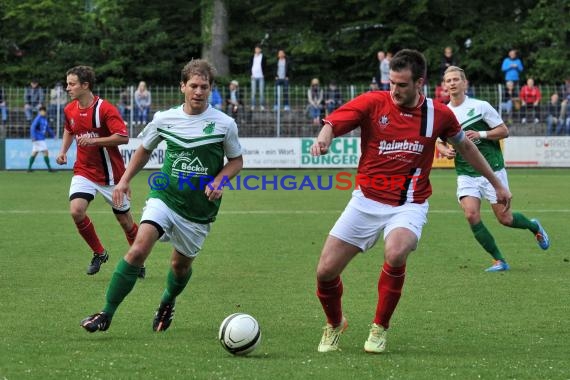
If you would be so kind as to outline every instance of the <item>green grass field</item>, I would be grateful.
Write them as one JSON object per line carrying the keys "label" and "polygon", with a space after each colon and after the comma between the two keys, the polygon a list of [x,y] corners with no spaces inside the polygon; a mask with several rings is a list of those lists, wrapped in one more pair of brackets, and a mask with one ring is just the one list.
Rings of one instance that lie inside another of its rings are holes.
{"label": "green grass field", "polygon": [[[511,169],[509,173],[514,209],[541,219],[553,242],[549,252],[540,250],[529,232],[500,227],[485,204],[484,220],[512,266],[507,273],[484,273],[491,258],[477,245],[455,199],[455,174],[447,169],[432,172],[433,195],[430,199],[430,214],[418,250],[410,257],[404,293],[392,320],[386,353],[378,356],[365,354],[362,349],[375,308],[378,272],[382,262],[381,245],[354,260],[342,276],[345,286],[344,307],[350,326],[341,340],[342,353],[319,354],[316,350],[325,320],[315,293],[315,268],[324,238],[351,196],[349,191],[227,191],[219,217],[194,266],[194,274],[187,290],[178,298],[175,321],[167,333],[153,333],[151,321],[163,290],[171,249],[168,244],[158,244],[147,262],[147,278],[139,282],[119,309],[108,332],[89,334],[78,325],[82,318],[102,308],[106,287],[116,264],[128,246],[109,208],[99,196],[90,207],[90,215],[112,258],[95,277],[84,275],[91,253],[78,234],[68,213],[67,196],[71,172],[46,173],[0,172],[0,317],[0,379],[170,379],[174,378],[231,379],[570,379],[570,261],[568,224],[570,217],[570,170],[556,169],[527,170]],[[234,357],[223,350],[216,338],[220,322],[236,310],[252,314],[261,323],[263,342],[249,357]],[[138,220],[148,188],[146,180],[150,172],[142,172],[134,181],[133,210]],[[334,171],[255,171],[257,175],[334,175]]]}

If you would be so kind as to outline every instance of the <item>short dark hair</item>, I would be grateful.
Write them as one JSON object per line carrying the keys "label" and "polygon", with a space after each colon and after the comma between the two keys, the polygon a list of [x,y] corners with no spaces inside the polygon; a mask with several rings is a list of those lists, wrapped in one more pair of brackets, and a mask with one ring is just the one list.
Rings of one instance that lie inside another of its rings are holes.
{"label": "short dark hair", "polygon": [[80,84],[89,83],[88,89],[93,90],[95,84],[96,78],[93,68],[89,66],[80,65],[71,68],[67,71],[66,75],[75,75],[78,77]]}
{"label": "short dark hair", "polygon": [[422,53],[416,50],[410,49],[404,49],[399,51],[395,54],[390,62],[390,70],[394,71],[399,72],[403,70],[408,69],[412,72],[412,78],[414,82],[421,78],[426,78],[427,65],[425,57]]}
{"label": "short dark hair", "polygon": [[181,71],[181,81],[185,84],[192,76],[196,75],[200,75],[209,82],[210,86],[213,84],[216,70],[207,60],[201,59],[193,59],[185,65]]}

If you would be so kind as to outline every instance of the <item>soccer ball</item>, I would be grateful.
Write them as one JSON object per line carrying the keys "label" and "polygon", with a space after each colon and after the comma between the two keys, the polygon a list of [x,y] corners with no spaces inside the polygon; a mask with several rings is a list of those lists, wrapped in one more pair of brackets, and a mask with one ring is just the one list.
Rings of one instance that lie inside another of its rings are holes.
{"label": "soccer ball", "polygon": [[220,326],[218,337],[219,340],[224,349],[234,355],[246,355],[254,350],[259,344],[261,340],[261,333],[259,325],[256,319],[250,315],[243,313],[234,313],[224,319]]}

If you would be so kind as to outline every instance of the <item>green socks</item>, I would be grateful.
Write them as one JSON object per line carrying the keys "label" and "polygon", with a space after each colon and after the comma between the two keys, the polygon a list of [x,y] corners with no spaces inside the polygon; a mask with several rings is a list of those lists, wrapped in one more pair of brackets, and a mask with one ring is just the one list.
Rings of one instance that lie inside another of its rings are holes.
{"label": "green socks", "polygon": [[51,170],[51,168],[49,158],[48,156],[44,156],[44,160],[49,170]]}
{"label": "green socks", "polygon": [[[31,170],[33,164],[35,160],[36,156],[30,156],[29,161],[28,170]],[[43,156],[45,163],[49,170],[51,170],[51,166],[50,164],[49,157],[47,156]]]}
{"label": "green socks", "polygon": [[170,303],[174,302],[175,298],[183,291],[190,279],[192,275],[192,268],[190,268],[187,274],[183,277],[177,278],[171,268],[167,276],[167,281],[166,288],[163,294],[161,299],[161,303]]}
{"label": "green socks", "polygon": [[476,239],[483,248],[496,260],[505,260],[502,254],[497,246],[493,237],[489,231],[482,222],[470,226],[474,235]]}
{"label": "green socks", "polygon": [[106,295],[106,304],[103,311],[112,317],[120,304],[133,288],[137,280],[137,278],[140,268],[127,263],[123,257],[118,263],[108,287]]}
{"label": "green socks", "polygon": [[538,226],[522,214],[517,212],[513,212],[513,221],[511,227],[513,228],[526,229],[530,230],[535,235],[538,231]]}

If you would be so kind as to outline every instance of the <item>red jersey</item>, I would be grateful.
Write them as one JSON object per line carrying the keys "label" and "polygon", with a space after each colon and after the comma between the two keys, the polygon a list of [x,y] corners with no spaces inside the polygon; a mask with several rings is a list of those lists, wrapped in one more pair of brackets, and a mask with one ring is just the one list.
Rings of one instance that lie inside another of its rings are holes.
{"label": "red jersey", "polygon": [[531,104],[541,100],[541,93],[539,88],[535,86],[531,88],[527,85],[524,85],[521,89],[519,96],[520,98],[524,103]]}
{"label": "red jersey", "polygon": [[[79,107],[79,103],[77,99],[69,103],[65,108],[65,122],[64,127],[66,131],[74,135],[76,139],[85,135],[92,137],[106,137],[116,134],[123,136],[128,136],[127,130],[123,120],[115,106],[95,95],[93,103],[87,108],[83,109]],[[118,147],[77,146],[77,157],[74,167],[74,174],[82,176],[101,185],[114,185],[118,183],[125,170],[124,162]]]}
{"label": "red jersey", "polygon": [[361,149],[362,153],[358,166],[358,175],[366,180],[359,181],[361,190],[366,197],[382,203],[396,206],[408,203],[424,203],[432,192],[429,177],[434,157],[435,144],[438,137],[444,140],[458,141],[462,138],[463,132],[452,111],[445,105],[422,96],[417,107],[413,108],[400,107],[394,103],[389,91],[373,91],[359,96],[339,108],[328,116],[324,121],[331,124],[335,137],[343,135],[357,127],[361,127]]}

